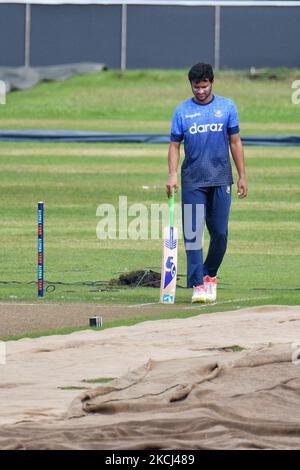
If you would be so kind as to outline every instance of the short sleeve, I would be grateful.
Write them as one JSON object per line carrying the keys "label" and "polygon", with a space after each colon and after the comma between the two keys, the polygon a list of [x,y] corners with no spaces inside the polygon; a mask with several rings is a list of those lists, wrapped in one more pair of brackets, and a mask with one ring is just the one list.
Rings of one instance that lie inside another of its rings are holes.
{"label": "short sleeve", "polygon": [[238,112],[236,107],[233,101],[231,102],[229,118],[228,123],[227,130],[229,135],[235,134],[239,133],[239,123]]}
{"label": "short sleeve", "polygon": [[173,142],[180,142],[182,141],[184,136],[183,131],[182,124],[182,120],[180,112],[176,109],[173,116],[171,128],[170,140]]}

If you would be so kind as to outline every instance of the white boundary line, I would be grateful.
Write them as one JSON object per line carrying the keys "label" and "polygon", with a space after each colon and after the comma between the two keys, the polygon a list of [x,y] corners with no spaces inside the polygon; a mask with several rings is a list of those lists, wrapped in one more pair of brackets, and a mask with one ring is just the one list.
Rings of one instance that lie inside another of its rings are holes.
{"label": "white boundary line", "polygon": [[[207,307],[220,305],[237,302],[257,300],[271,298],[271,296],[264,296],[260,297],[242,298],[233,299],[221,302],[204,303],[204,304],[197,303],[196,305],[187,306],[177,305],[176,303],[172,305],[172,309],[173,308],[177,307],[181,309],[193,309],[201,307]],[[64,303],[24,303],[16,303],[8,301],[6,302],[0,302],[0,306],[20,306],[24,307],[29,306],[39,307],[43,306],[53,306],[58,305],[63,307]],[[149,302],[149,303],[126,305],[127,304],[95,304],[95,307],[99,306],[103,307],[112,307],[114,308],[119,306],[123,308],[139,308],[154,305],[163,305],[159,302]],[[76,304],[76,302],[72,302],[72,304]],[[70,305],[68,302],[67,304],[69,307]],[[91,303],[88,304],[91,306]]]}
{"label": "white boundary line", "polygon": [[[241,298],[233,299],[221,302],[220,302],[202,303],[204,304],[198,303],[190,306],[186,306],[178,305],[176,303],[171,305],[172,308],[175,308],[176,306],[181,309],[193,309],[201,307],[205,307],[216,306],[230,303],[255,300],[266,299],[273,297],[271,296],[260,296],[262,297]],[[126,306],[124,307],[133,308],[138,308],[146,306],[155,305],[163,305],[159,303],[161,302],[151,302],[153,303],[135,304]]]}
{"label": "white boundary line", "polygon": [[187,307],[184,307],[184,309],[192,309],[199,308],[199,306],[204,307],[216,306],[230,303],[246,301],[258,300],[263,299],[267,299],[272,297],[270,296],[263,296],[261,297],[243,298],[239,298],[225,301],[221,302],[215,302],[209,303],[199,304]]}
{"label": "white boundary line", "polygon": [[131,308],[138,308],[146,306],[155,305],[163,305],[158,302],[154,302],[150,303],[138,304],[129,305],[126,307]]}

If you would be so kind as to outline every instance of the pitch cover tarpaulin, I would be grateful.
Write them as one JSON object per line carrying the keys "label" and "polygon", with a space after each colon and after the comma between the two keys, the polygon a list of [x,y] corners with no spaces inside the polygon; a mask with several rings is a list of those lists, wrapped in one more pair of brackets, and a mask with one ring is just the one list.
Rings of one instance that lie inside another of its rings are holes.
{"label": "pitch cover tarpaulin", "polygon": [[[130,143],[154,143],[158,144],[165,143],[169,143],[170,139],[169,134],[137,133],[115,133],[90,131],[64,130],[12,130],[0,129],[0,140],[5,141],[29,141],[66,142],[85,142]],[[280,146],[296,146],[300,145],[300,135],[283,135],[279,136],[242,136],[241,138],[244,145]]]}
{"label": "pitch cover tarpaulin", "polygon": [[107,69],[106,65],[99,63],[89,63],[81,62],[83,63],[66,64],[53,66],[33,67],[27,67],[23,66],[19,67],[8,67],[0,66],[0,80],[5,82],[6,89],[6,93],[15,90],[22,90],[31,88],[43,81],[58,81],[65,80],[73,76],[97,72]]}

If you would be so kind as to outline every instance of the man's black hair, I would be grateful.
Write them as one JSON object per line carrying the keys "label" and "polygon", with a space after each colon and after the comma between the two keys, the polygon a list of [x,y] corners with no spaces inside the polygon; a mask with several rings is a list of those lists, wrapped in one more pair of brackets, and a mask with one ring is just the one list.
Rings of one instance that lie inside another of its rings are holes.
{"label": "man's black hair", "polygon": [[195,82],[208,81],[213,82],[214,78],[214,74],[212,66],[209,64],[201,63],[197,63],[191,68],[188,74],[188,78],[190,82],[194,81]]}

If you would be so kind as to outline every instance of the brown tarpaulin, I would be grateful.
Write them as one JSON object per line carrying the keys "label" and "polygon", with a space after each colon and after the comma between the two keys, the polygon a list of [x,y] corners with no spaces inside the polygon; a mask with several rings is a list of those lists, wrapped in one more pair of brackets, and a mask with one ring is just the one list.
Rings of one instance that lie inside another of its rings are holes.
{"label": "brown tarpaulin", "polygon": [[[262,307],[233,312],[226,312],[179,320],[163,320],[98,332],[82,332],[62,338],[56,337],[15,343],[11,348],[11,369],[7,368],[7,375],[16,376],[16,363],[22,364],[23,374],[36,370],[36,383],[26,383],[20,390],[8,387],[1,390],[3,411],[8,405],[11,417],[14,408],[20,408],[16,416],[24,416],[21,421],[2,425],[0,429],[0,449],[243,449],[300,449],[300,364],[297,358],[300,346],[300,309],[296,307]],[[106,384],[93,386],[76,397],[66,406],[67,400],[59,401],[67,391],[57,390],[65,375],[65,385],[82,383],[78,377],[87,377],[87,367],[90,363],[94,371],[102,371],[123,370],[117,378]],[[65,413],[57,413],[65,404]],[[235,348],[237,343],[243,348]],[[131,367],[124,369],[125,363]]]}
{"label": "brown tarpaulin", "polygon": [[[300,449],[300,368],[291,362],[291,350],[288,346],[272,346],[246,354],[240,353],[224,353],[217,357],[199,357],[162,361],[152,361],[120,378],[91,392],[87,392],[73,402],[67,419],[50,423],[45,422],[33,425],[26,424],[2,428],[0,441],[2,448],[8,448],[121,449]],[[110,416],[113,424],[107,424]]]}

